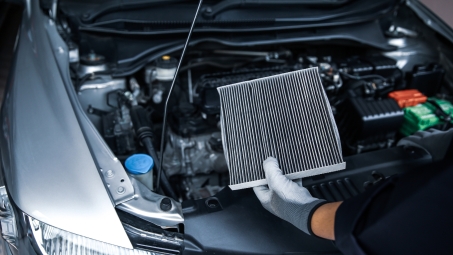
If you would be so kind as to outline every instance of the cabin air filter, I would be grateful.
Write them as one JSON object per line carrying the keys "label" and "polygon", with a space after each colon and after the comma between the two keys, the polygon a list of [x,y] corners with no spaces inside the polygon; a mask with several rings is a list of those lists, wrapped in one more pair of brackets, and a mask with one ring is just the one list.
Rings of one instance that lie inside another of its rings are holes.
{"label": "cabin air filter", "polygon": [[320,80],[317,67],[303,70],[296,71],[220,87],[218,89],[221,101],[221,124],[223,145],[230,176],[230,189],[237,190],[267,184],[262,164],[265,159],[270,156],[277,158],[281,169],[288,178],[296,179],[345,169],[338,132],[327,98]]}

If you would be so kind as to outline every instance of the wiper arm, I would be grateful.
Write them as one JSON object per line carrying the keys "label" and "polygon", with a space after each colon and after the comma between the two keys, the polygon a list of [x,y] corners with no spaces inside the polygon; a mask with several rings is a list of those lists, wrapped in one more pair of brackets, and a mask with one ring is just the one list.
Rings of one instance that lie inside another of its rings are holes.
{"label": "wiper arm", "polygon": [[157,5],[168,4],[172,4],[180,2],[187,1],[188,0],[174,0],[170,1],[166,0],[112,0],[102,4],[102,5],[87,12],[82,15],[82,20],[85,22],[91,22],[95,19],[105,14],[110,13],[115,11],[135,9],[141,8],[145,8]]}
{"label": "wiper arm", "polygon": [[315,6],[335,6],[344,4],[352,0],[224,0],[211,7],[204,8],[203,13],[204,18],[214,18],[218,14],[227,10],[230,9],[243,6],[264,5],[280,5],[278,6],[287,5],[292,5]]}

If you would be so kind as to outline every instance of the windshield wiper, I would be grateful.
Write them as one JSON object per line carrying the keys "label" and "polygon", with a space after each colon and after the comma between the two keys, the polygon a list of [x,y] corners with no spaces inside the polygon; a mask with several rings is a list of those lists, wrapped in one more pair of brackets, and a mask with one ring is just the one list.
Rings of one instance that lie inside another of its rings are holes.
{"label": "windshield wiper", "polygon": [[315,6],[335,6],[342,5],[352,0],[223,0],[215,5],[208,7],[204,8],[203,13],[204,18],[214,18],[218,14],[230,9],[238,7],[258,5],[276,5],[280,6],[285,5],[292,5]]}

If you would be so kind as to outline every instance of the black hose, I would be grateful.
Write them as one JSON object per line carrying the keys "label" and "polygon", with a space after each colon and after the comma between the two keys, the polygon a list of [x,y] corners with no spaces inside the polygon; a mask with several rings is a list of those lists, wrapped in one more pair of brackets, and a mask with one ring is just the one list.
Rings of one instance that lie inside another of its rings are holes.
{"label": "black hose", "polygon": [[[165,142],[166,128],[168,105],[173,89],[175,84],[176,78],[178,74],[187,48],[189,44],[190,38],[193,31],[196,20],[203,1],[204,0],[200,0],[193,20],[185,43],[182,52],[178,65],[177,65],[175,73],[165,102],[164,108],[164,112],[162,126],[162,131],[160,149],[161,155],[163,155],[164,146]],[[157,177],[156,190],[160,189],[159,188],[162,171],[163,158],[161,158],[160,162],[160,166],[157,172]]]}
{"label": "black hose", "polygon": [[452,117],[448,113],[444,111],[440,105],[433,99],[429,99],[426,101],[436,108],[436,110],[435,115],[445,122],[442,127],[441,129],[444,131],[448,129],[449,129],[450,125],[451,125]]}
{"label": "black hose", "polygon": [[380,79],[385,81],[386,79],[386,78],[380,75],[374,74],[359,76],[352,75],[344,72],[340,72],[340,74],[341,74],[348,78],[356,80],[369,79]]}
{"label": "black hose", "polygon": [[[137,137],[140,140],[150,156],[154,159],[155,164],[154,168],[156,169],[157,173],[162,172],[161,180],[162,184],[162,188],[166,195],[171,197],[176,200],[178,199],[176,194],[172,188],[164,171],[161,171],[161,166],[159,158],[152,143],[153,133],[150,120],[145,110],[142,106],[131,106],[130,113],[131,117]],[[160,192],[160,186],[156,185],[155,192]],[[157,178],[156,183],[161,179]]]}
{"label": "black hose", "polygon": [[[160,168],[160,161],[158,156],[154,148],[151,137],[143,137],[141,140],[149,155],[153,158],[155,164],[155,168],[158,172]],[[160,171],[162,172],[161,176],[162,188],[165,193],[166,194],[176,200],[178,200],[178,198],[176,194],[171,186],[167,177],[165,171]]]}

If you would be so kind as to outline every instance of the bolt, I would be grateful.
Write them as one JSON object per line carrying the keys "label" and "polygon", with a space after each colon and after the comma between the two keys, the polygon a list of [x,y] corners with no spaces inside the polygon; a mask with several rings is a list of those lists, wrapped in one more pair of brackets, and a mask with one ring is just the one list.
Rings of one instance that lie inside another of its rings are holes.
{"label": "bolt", "polygon": [[115,174],[114,174],[113,170],[107,170],[105,173],[106,177],[109,178],[113,178]]}
{"label": "bolt", "polygon": [[163,198],[161,201],[160,205],[160,209],[164,211],[168,211],[171,210],[172,206],[171,200],[168,198]]}
{"label": "bolt", "polygon": [[126,189],[122,186],[119,186],[117,189],[117,193],[119,194],[123,194],[124,193]]}
{"label": "bolt", "polygon": [[97,56],[92,50],[88,55],[89,60],[91,61],[95,61],[97,57]]}
{"label": "bolt", "polygon": [[212,8],[211,7],[207,7],[205,10],[206,13],[212,13]]}
{"label": "bolt", "polygon": [[83,20],[84,19],[88,19],[90,16],[90,14],[88,13],[86,13],[82,15]]}

